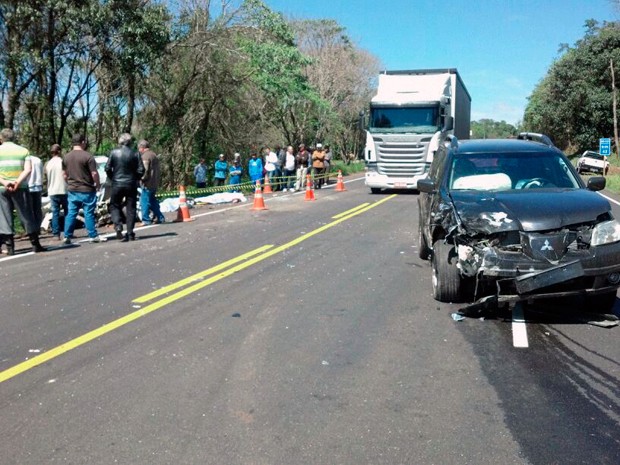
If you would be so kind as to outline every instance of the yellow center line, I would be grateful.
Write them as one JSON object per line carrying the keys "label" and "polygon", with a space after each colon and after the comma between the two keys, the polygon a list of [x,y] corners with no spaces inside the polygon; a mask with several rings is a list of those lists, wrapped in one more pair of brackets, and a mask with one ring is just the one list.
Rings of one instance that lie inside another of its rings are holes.
{"label": "yellow center line", "polygon": [[369,203],[365,203],[346,211],[332,217],[332,219],[337,219],[341,217],[346,216],[351,213],[356,211],[369,205]]}
{"label": "yellow center line", "polygon": [[135,303],[144,303],[154,299],[155,298],[168,293],[211,274],[213,274],[234,264],[265,251],[274,245],[266,245],[239,256],[203,271],[195,274],[177,282],[164,287],[143,296],[137,298],[132,301]]}
{"label": "yellow center line", "polygon": [[[0,384],[30,369],[40,365],[89,342],[178,300],[235,273],[251,266],[294,246],[322,232],[375,207],[395,197],[396,193],[381,200],[318,228],[276,248],[272,246],[265,246],[248,253],[242,256],[251,256],[257,254],[259,249],[272,248],[264,253],[226,270],[208,279],[204,280],[140,309],[71,340],[10,368],[0,372]],[[193,277],[182,280],[184,282],[191,282]],[[202,273],[210,274],[215,267]],[[225,263],[235,263],[234,258]],[[176,283],[167,287],[172,288]]]}

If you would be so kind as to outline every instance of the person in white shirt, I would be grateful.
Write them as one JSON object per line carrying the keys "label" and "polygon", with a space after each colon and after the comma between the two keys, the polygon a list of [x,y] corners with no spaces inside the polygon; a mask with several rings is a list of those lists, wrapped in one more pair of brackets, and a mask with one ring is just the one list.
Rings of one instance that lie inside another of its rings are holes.
{"label": "person in white shirt", "polygon": [[283,190],[285,193],[287,190],[294,191],[294,188],[296,176],[296,159],[293,150],[293,146],[288,146],[286,151],[284,167],[284,172],[285,182]]}
{"label": "person in white shirt", "polygon": [[32,214],[34,221],[40,231],[43,220],[43,208],[41,205],[41,197],[43,194],[43,164],[40,158],[35,155],[30,155],[30,168],[31,166],[30,176],[28,176],[28,191],[30,191],[30,198],[32,202]]}
{"label": "person in white shirt", "polygon": [[45,164],[44,173],[47,187],[47,191],[50,201],[52,213],[52,235],[58,240],[60,240],[60,234],[63,229],[60,220],[61,216],[60,212],[61,208],[66,218],[68,211],[67,186],[62,165],[61,149],[60,145],[54,144],[51,148],[51,159]]}

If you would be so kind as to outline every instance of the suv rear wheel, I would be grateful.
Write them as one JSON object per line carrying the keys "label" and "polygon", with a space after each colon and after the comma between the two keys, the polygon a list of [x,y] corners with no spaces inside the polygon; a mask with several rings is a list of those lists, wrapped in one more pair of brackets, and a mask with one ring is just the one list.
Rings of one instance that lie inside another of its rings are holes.
{"label": "suv rear wheel", "polygon": [[436,300],[443,302],[462,302],[464,298],[464,281],[456,264],[457,258],[457,254],[454,246],[445,242],[441,239],[434,243],[431,263],[432,265],[432,275],[433,295]]}

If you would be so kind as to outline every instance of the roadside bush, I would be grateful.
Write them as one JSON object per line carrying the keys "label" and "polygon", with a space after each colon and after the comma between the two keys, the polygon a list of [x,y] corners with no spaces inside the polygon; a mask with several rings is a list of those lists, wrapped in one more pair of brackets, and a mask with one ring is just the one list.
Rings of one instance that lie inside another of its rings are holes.
{"label": "roadside bush", "polygon": [[362,161],[355,161],[348,164],[341,160],[334,160],[331,162],[330,171],[338,173],[338,169],[342,171],[343,176],[364,171],[365,167],[365,163]]}

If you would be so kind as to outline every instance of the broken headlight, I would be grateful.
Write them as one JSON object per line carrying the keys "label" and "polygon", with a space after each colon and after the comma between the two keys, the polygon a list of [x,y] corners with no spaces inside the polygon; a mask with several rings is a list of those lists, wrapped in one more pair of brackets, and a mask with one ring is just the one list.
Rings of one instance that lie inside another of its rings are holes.
{"label": "broken headlight", "polygon": [[606,221],[598,224],[594,227],[590,244],[591,246],[595,246],[607,244],[615,242],[620,241],[620,223],[615,220],[610,221]]}

